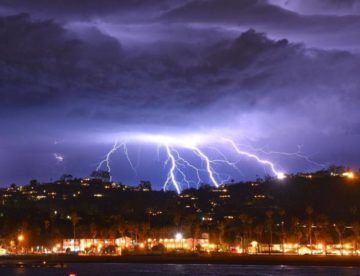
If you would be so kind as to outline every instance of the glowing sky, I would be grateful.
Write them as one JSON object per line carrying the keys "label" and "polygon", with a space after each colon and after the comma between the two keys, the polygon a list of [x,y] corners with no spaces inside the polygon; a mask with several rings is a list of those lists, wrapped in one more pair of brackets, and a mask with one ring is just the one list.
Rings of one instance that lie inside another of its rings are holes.
{"label": "glowing sky", "polygon": [[[326,165],[339,164],[359,168],[360,158],[359,136],[360,132],[360,0],[320,0],[316,1],[284,0],[189,0],[185,1],[167,0],[108,1],[92,0],[71,1],[23,0],[1,0],[0,8],[0,187],[14,183],[23,184],[34,178],[43,181],[54,180],[66,172],[80,177],[89,175],[112,147],[115,140],[126,133],[133,137],[137,133],[165,136],[183,141],[184,137],[230,137],[247,150],[272,161],[281,171],[294,172],[321,169],[314,162]],[[135,173],[122,153],[113,156],[112,167],[114,180],[136,185],[141,180],[150,180],[156,188],[161,188],[168,172],[156,147],[134,142],[128,144],[128,153],[137,169]],[[235,180],[253,179],[270,171],[245,157],[238,165],[240,172],[226,171]],[[311,158],[312,162],[298,156],[277,154],[281,152],[297,153],[300,149],[301,153]],[[214,155],[214,149],[205,148],[208,152]]]}

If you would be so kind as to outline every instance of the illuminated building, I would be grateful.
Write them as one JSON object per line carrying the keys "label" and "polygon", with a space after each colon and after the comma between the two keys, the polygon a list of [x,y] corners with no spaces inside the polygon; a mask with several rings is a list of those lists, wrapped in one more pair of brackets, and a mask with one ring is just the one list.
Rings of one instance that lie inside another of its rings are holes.
{"label": "illuminated building", "polygon": [[131,239],[127,237],[123,238],[111,239],[65,239],[64,238],[62,247],[64,252],[68,251],[75,252],[79,251],[84,252],[88,251],[94,254],[101,254],[103,250],[107,247],[112,246],[116,248],[116,253],[121,255],[121,249],[129,247],[131,244]]}
{"label": "illuminated building", "polygon": [[202,238],[202,239],[183,238],[179,235],[176,235],[176,238],[167,238],[153,239],[149,239],[147,240],[148,248],[152,248],[154,246],[159,244],[163,244],[166,249],[169,250],[177,250],[175,249],[187,250],[191,251],[196,249],[197,248],[201,250],[202,251],[214,251],[218,245],[209,243],[209,239]]}

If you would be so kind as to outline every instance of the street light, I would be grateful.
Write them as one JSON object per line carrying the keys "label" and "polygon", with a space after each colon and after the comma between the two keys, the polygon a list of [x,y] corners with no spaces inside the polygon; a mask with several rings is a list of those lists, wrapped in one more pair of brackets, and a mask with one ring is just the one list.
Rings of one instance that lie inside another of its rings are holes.
{"label": "street light", "polygon": [[182,242],[183,238],[183,234],[179,232],[175,234],[175,248],[176,246],[176,245],[179,241],[180,243],[181,248],[183,247]]}
{"label": "street light", "polygon": [[24,237],[21,233],[20,236],[19,234],[17,238],[19,242],[22,242],[24,239]]}
{"label": "street light", "polygon": [[175,234],[175,240],[178,241],[182,240],[183,236],[181,232],[180,234],[179,232]]}
{"label": "street light", "polygon": [[[19,234],[17,238],[18,242],[19,247],[21,243],[24,239],[24,238],[23,234]],[[18,245],[16,248],[17,254],[18,252]]]}

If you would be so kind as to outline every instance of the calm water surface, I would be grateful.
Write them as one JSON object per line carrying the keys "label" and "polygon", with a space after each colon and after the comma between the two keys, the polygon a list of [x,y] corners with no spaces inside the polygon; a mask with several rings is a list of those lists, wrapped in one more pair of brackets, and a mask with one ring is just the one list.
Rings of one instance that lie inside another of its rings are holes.
{"label": "calm water surface", "polygon": [[42,275],[68,275],[73,272],[77,276],[100,275],[205,275],[284,275],[332,275],[341,276],[360,275],[360,267],[331,267],[309,266],[287,266],[239,265],[187,264],[131,264],[115,263],[96,263],[86,264],[82,263],[80,264],[68,264],[66,268],[34,268],[28,267],[24,268],[6,267],[0,268],[0,275],[21,275],[25,276]]}

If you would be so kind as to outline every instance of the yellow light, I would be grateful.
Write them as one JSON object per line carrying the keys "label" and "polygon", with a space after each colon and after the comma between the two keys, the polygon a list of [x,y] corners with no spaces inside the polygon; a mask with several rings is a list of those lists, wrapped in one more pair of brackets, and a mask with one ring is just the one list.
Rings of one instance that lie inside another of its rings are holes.
{"label": "yellow light", "polygon": [[350,255],[350,251],[345,249],[343,251],[342,249],[342,254],[345,255]]}
{"label": "yellow light", "polygon": [[24,239],[24,237],[21,233],[17,238],[19,242],[22,242]]}
{"label": "yellow light", "polygon": [[176,233],[175,236],[175,240],[177,241],[181,241],[183,239],[183,235],[180,233]]}
{"label": "yellow light", "polygon": [[310,249],[306,247],[301,247],[303,248],[300,248],[298,252],[300,256],[301,255],[307,255],[311,254],[311,250]]}
{"label": "yellow light", "polygon": [[350,179],[354,179],[355,177],[355,176],[354,172],[350,171],[349,172],[345,172],[342,174],[345,178],[346,177]]}
{"label": "yellow light", "polygon": [[252,241],[251,244],[252,247],[257,247],[258,243],[257,241]]}

